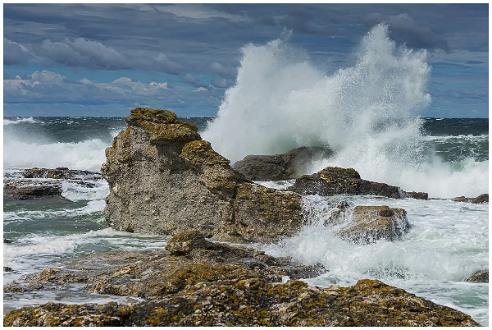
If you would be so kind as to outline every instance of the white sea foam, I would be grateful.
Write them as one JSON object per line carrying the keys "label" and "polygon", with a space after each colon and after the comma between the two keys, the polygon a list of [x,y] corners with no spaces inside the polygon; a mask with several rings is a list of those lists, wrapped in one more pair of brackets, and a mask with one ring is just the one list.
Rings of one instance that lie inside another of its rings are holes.
{"label": "white sea foam", "polygon": [[216,119],[212,121],[202,135],[218,151],[235,162],[248,154],[270,154],[285,152],[294,147],[314,145],[328,145],[337,151],[335,157],[312,164],[311,173],[329,165],[352,167],[359,171],[364,178],[401,186],[408,190],[428,191],[431,196],[446,197],[461,195],[477,195],[488,191],[488,162],[467,161],[452,166],[424,150],[421,133],[421,120],[416,118],[432,99],[426,90],[430,69],[426,61],[426,52],[410,50],[404,47],[398,47],[389,39],[386,25],[377,25],[365,36],[358,50],[355,64],[328,75],[312,64],[305,53],[288,45],[286,40],[275,40],[264,45],[249,45],[243,48],[243,54],[235,85],[227,90]]}
{"label": "white sea foam", "polygon": [[[483,284],[475,284],[464,282],[465,278],[475,271],[488,268],[488,205],[484,204],[457,203],[449,200],[432,200],[396,199],[348,196],[325,197],[317,196],[308,196],[303,199],[306,213],[311,224],[302,229],[297,235],[285,239],[277,244],[262,246],[265,251],[275,256],[291,256],[296,260],[306,264],[322,263],[328,269],[328,273],[308,281],[316,285],[327,286],[332,284],[351,285],[361,278],[375,278],[446,305],[462,310],[472,315],[483,324],[487,323],[488,286]],[[323,226],[323,219],[329,215],[335,203],[341,199],[347,200],[355,205],[384,205],[406,208],[411,227],[400,242],[379,241],[375,244],[359,245],[337,238],[333,233],[333,229]]]}
{"label": "white sea foam", "polygon": [[32,117],[28,117],[26,118],[19,118],[14,120],[4,119],[3,120],[3,124],[6,125],[12,125],[22,123],[38,123],[41,121],[36,120]]}
{"label": "white sea foam", "polygon": [[27,142],[25,138],[17,140],[15,136],[9,136],[4,138],[4,167],[44,167],[53,168],[63,166],[73,169],[77,169],[99,171],[102,164],[105,160],[105,149],[109,144],[99,139],[92,139],[71,143],[49,142],[37,142],[38,137],[34,136]]}
{"label": "white sea foam", "polygon": [[103,200],[107,196],[109,192],[109,188],[108,183],[104,180],[100,180],[96,181],[91,181],[90,183],[94,184],[94,187],[86,187],[71,181],[62,181],[62,197],[72,201],[91,200]]}

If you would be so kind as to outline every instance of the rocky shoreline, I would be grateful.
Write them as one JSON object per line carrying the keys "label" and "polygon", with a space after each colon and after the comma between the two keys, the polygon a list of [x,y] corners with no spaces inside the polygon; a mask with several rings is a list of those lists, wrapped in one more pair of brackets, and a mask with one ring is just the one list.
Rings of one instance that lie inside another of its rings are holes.
{"label": "rocky shoreline", "polygon": [[[75,284],[82,285],[87,292],[140,298],[140,302],[124,305],[115,303],[70,305],[52,303],[9,311],[4,318],[4,326],[347,326],[479,326],[476,322],[464,313],[439,305],[376,280],[361,279],[354,286],[321,288],[310,286],[299,280],[317,276],[329,270],[320,265],[301,265],[288,258],[275,258],[242,243],[271,243],[296,234],[307,222],[303,212],[302,196],[307,194],[330,195],[376,195],[391,198],[429,198],[424,192],[406,192],[398,187],[365,180],[353,169],[330,167],[311,175],[304,174],[302,166],[306,159],[330,152],[325,149],[301,149],[287,154],[268,157],[253,156],[233,165],[202,139],[193,125],[177,119],[171,111],[142,108],[133,109],[127,120],[128,127],[120,132],[106,152],[107,161],[102,168],[102,174],[109,184],[110,192],[106,200],[105,216],[108,225],[118,230],[172,236],[165,248],[136,252],[120,251],[90,254],[67,261],[60,268],[47,268],[39,273],[28,275],[4,287],[4,292],[15,292],[58,289]],[[401,239],[411,228],[404,209],[375,206],[353,205],[341,202],[324,224],[337,226],[336,235],[355,244],[370,244],[383,239],[391,241]],[[22,179],[4,183],[4,195],[14,199],[61,197],[60,179],[70,180],[82,185],[75,171],[61,168],[24,170]],[[252,182],[258,178],[276,180],[280,178],[295,179],[294,185],[285,190],[270,189]],[[488,271],[470,276],[470,281],[488,281]],[[488,195],[473,199],[461,198],[461,202],[488,202]],[[39,185],[32,185],[32,179],[42,178]]]}

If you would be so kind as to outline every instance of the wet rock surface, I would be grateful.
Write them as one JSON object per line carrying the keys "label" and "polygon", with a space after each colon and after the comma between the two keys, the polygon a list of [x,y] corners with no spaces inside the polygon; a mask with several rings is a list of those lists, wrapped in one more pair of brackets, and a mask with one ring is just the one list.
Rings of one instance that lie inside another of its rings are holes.
{"label": "wet rock surface", "polygon": [[473,204],[488,203],[489,201],[489,195],[487,194],[483,194],[473,198],[468,198],[464,196],[460,196],[453,199],[453,201],[460,202],[475,203]]}
{"label": "wet rock surface", "polygon": [[95,172],[76,170],[71,170],[67,168],[57,168],[53,169],[45,168],[35,168],[21,170],[12,175],[7,175],[4,179],[4,185],[3,189],[4,195],[4,200],[26,200],[50,198],[62,198],[62,181],[67,181],[85,187],[92,188],[94,184],[89,180],[102,180],[101,174]]}
{"label": "wet rock surface", "polygon": [[480,283],[489,283],[489,270],[487,269],[485,270],[480,270],[475,272],[465,279],[465,281],[469,282]]}
{"label": "wet rock surface", "polygon": [[294,185],[287,189],[301,194],[308,195],[316,194],[326,196],[341,194],[362,195],[376,195],[394,198],[402,198],[402,192],[398,187],[376,182],[361,179],[359,173],[353,169],[349,168],[328,167],[314,174],[302,176],[295,181]]}
{"label": "wet rock surface", "polygon": [[281,281],[286,275],[292,278],[314,276],[327,270],[316,270],[316,265],[309,267],[298,265],[287,258],[275,258],[253,249],[208,241],[196,231],[183,231],[173,237],[166,249],[140,252],[115,252],[94,254],[73,260],[62,269],[49,268],[28,278],[32,287],[45,289],[51,285],[63,285],[74,282],[85,283],[88,291],[143,297],[145,301],[124,305],[114,303],[69,305],[50,303],[38,306],[21,308],[7,313],[4,318],[4,326],[271,326],[478,326],[469,316],[447,307],[441,306],[375,280],[361,280],[351,287],[317,288],[297,280]]}
{"label": "wet rock surface", "polygon": [[293,179],[305,174],[307,170],[307,166],[313,161],[330,157],[333,153],[328,147],[301,147],[292,150],[284,154],[270,155],[250,155],[232,165],[233,168],[243,175],[246,179],[262,181],[272,181]]}
{"label": "wet rock surface", "polygon": [[358,244],[363,244],[374,243],[378,240],[383,239],[391,241],[400,239],[403,235],[410,228],[407,218],[405,210],[400,208],[391,208],[387,206],[357,206],[350,211],[351,221],[349,225],[344,227],[336,233],[340,237],[352,241]]}
{"label": "wet rock surface", "polygon": [[293,193],[264,188],[249,181],[229,166],[229,161],[214,151],[208,142],[201,139],[194,126],[176,119],[176,115],[170,111],[141,108],[133,109],[127,120],[128,128],[124,130],[115,138],[111,147],[106,150],[107,161],[101,169],[110,186],[110,191],[105,212],[108,224],[119,230],[160,234],[172,234],[181,229],[197,229],[208,237],[214,236],[223,240],[242,242],[250,241],[269,242],[294,233],[303,225],[300,196]]}

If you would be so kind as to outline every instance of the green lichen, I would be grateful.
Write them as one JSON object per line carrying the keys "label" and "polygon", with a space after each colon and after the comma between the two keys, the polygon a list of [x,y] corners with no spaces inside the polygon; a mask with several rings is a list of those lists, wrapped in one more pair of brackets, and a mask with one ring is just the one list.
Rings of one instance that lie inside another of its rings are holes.
{"label": "green lichen", "polygon": [[158,123],[165,124],[174,123],[177,121],[177,117],[175,113],[171,111],[162,109],[158,109],[139,107],[132,110],[130,116],[126,119],[129,123],[145,121]]}
{"label": "green lichen", "polygon": [[197,165],[228,165],[229,161],[221,155],[214,151],[209,142],[199,139],[201,140],[195,140],[188,143],[184,146],[181,152],[180,156]]}

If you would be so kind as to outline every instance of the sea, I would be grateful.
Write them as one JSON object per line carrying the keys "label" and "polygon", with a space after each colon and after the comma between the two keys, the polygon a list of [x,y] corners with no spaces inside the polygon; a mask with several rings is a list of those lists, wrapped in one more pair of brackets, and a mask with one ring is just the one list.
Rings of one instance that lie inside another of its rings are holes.
{"label": "sea", "polygon": [[[423,178],[410,168],[399,168],[407,175],[413,175],[403,182],[401,176],[378,176],[377,162],[371,162],[372,171],[354,166],[367,179],[384,179],[387,184],[403,184],[406,190],[427,191],[430,195],[430,200],[394,199],[371,196],[307,196],[303,198],[304,212],[310,224],[293,237],[283,239],[280,243],[256,246],[275,256],[288,256],[307,264],[322,263],[328,271],[319,277],[305,280],[312,284],[323,287],[333,285],[348,286],[363,278],[375,278],[441,304],[463,311],[483,325],[488,325],[488,283],[465,283],[465,278],[475,271],[488,268],[488,204],[477,204],[454,202],[450,198],[462,195],[472,197],[488,192],[488,169],[489,151],[488,119],[419,118],[420,127],[419,150],[432,155],[427,166],[421,167]],[[68,181],[62,183],[64,199],[46,200],[4,201],[3,230],[8,243],[3,244],[3,265],[12,269],[4,273],[4,285],[19,279],[23,275],[58,265],[71,257],[95,251],[128,250],[162,248],[166,243],[167,237],[115,231],[105,223],[103,212],[109,185],[102,179],[87,178],[93,185],[83,187]],[[34,167],[67,167],[71,169],[98,171],[105,160],[105,149],[126,125],[123,118],[9,117],[3,119],[4,137],[4,179],[19,179],[22,169]],[[405,208],[411,228],[401,241],[382,241],[368,245],[358,245],[339,239],[327,228],[322,225],[324,219],[337,202],[343,199],[354,205],[383,205]],[[87,294],[81,288],[68,291],[53,292],[41,291],[4,294],[4,312],[22,306],[49,302],[79,303],[116,301],[125,303],[125,298],[107,295]],[[348,165],[336,155],[313,165],[312,172],[326,165]],[[207,125],[214,118],[188,118],[206,135]],[[293,181],[258,182],[272,188],[283,189]],[[444,174],[448,179],[442,182]]]}

